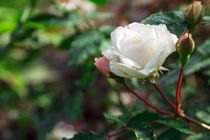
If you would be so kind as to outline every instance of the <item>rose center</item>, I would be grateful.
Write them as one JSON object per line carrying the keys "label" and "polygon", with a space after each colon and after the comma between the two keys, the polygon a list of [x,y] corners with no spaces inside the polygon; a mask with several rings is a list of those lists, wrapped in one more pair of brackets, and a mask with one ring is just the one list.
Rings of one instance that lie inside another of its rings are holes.
{"label": "rose center", "polygon": [[140,65],[143,69],[149,61],[157,54],[157,49],[155,45],[156,45],[154,40],[144,43],[140,43],[143,41],[139,40],[134,40],[132,41],[131,42],[131,43],[124,47],[120,50],[123,55],[132,60],[136,63]]}

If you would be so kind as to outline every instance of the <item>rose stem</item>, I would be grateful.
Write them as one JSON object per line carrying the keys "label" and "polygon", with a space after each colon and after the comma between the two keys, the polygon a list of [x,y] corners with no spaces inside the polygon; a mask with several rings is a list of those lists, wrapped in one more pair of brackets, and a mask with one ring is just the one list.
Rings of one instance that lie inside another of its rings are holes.
{"label": "rose stem", "polygon": [[196,124],[208,130],[210,130],[210,126],[204,123],[198,121],[182,113],[181,113],[179,117],[183,118]]}
{"label": "rose stem", "polygon": [[124,84],[125,87],[134,95],[139,99],[152,108],[158,112],[163,115],[174,116],[174,114],[172,113],[161,110],[153,105],[145,99],[139,95],[133,90],[126,85],[128,84]]}
{"label": "rose stem", "polygon": [[183,66],[180,70],[179,80],[178,81],[176,93],[176,109],[177,113],[180,113],[181,109],[180,98],[181,88],[183,76],[184,70]]}
{"label": "rose stem", "polygon": [[176,107],[174,103],[170,100],[168,98],[163,92],[157,84],[152,84],[154,87],[158,92],[165,100],[173,109],[176,109]]}

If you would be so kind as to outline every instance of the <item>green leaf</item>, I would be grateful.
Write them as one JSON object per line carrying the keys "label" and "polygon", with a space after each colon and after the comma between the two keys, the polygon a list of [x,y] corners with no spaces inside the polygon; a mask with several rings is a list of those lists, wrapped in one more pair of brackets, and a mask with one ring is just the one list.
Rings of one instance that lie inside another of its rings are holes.
{"label": "green leaf", "polygon": [[64,108],[63,106],[64,112],[66,115],[64,116],[67,116],[69,120],[74,120],[80,118],[81,118],[82,114],[82,112],[81,107],[82,109],[83,94],[80,92],[78,92],[74,95],[66,94],[64,97],[63,104],[64,102]]}
{"label": "green leaf", "polygon": [[163,124],[175,129],[180,131],[181,132],[188,134],[194,134],[194,133],[189,127],[186,123],[178,119],[174,118],[163,118],[157,121],[162,124]]}
{"label": "green leaf", "polygon": [[155,135],[153,130],[151,126],[144,122],[142,122],[134,120],[131,119],[128,123],[128,127],[132,129],[134,130],[132,131],[134,131],[137,138],[137,139],[148,140],[153,140],[155,139]]}
{"label": "green leaf", "polygon": [[107,0],[88,0],[98,5],[102,5],[106,4]]}
{"label": "green leaf", "polygon": [[210,132],[202,132],[204,133],[200,133],[198,134],[192,135],[186,138],[185,140],[209,140],[210,136]]}
{"label": "green leaf", "polygon": [[182,134],[181,132],[174,129],[169,129],[164,132],[162,133],[161,134],[157,139],[158,140],[181,140],[182,138],[182,137],[183,132]]}
{"label": "green leaf", "polygon": [[147,122],[148,123],[156,120],[160,118],[160,117],[157,113],[153,113],[145,111],[145,112],[137,114],[131,118],[132,121],[141,122],[139,121],[143,122]]}
{"label": "green leaf", "polygon": [[189,75],[202,69],[206,68],[210,66],[210,58],[206,58],[208,59],[205,59],[196,63],[193,65],[192,64],[190,65],[189,66],[185,71],[185,75]]}
{"label": "green leaf", "polygon": [[202,103],[202,104],[197,103],[192,105],[187,109],[186,114],[194,118],[204,122],[208,124],[210,124],[210,104],[206,104]]}
{"label": "green leaf", "polygon": [[87,18],[112,18],[116,16],[112,13],[96,12],[89,12],[91,13],[87,13],[86,17],[87,15]]}
{"label": "green leaf", "polygon": [[107,137],[106,133],[102,132],[98,133],[92,132],[87,132],[83,133],[80,133],[76,135],[72,138],[70,139],[64,138],[61,140],[103,140],[107,138]]}
{"label": "green leaf", "polygon": [[153,14],[141,22],[145,24],[157,25],[161,24],[165,24],[170,32],[177,35],[178,37],[179,38],[184,31],[187,30],[187,26],[188,26],[186,22],[185,23],[184,15],[184,11],[175,11],[171,12],[162,12]]}
{"label": "green leaf", "polygon": [[203,56],[208,56],[206,55],[210,54],[210,46],[209,48],[210,44],[210,39],[207,40],[201,45],[197,47],[198,52]]}
{"label": "green leaf", "polygon": [[205,26],[209,26],[210,24],[210,16],[204,16],[201,23],[205,25]]}
{"label": "green leaf", "polygon": [[128,111],[123,114],[124,115],[119,116],[115,116],[105,113],[104,112],[104,116],[107,120],[108,119],[118,122],[118,123],[123,125],[126,126],[126,125],[130,119],[131,117],[131,113]]}
{"label": "green leaf", "polygon": [[20,12],[14,9],[10,8],[0,7],[0,34],[6,32],[15,30],[15,29],[17,25],[18,19],[20,15]]}
{"label": "green leaf", "polygon": [[138,139],[142,138],[144,140],[153,140],[155,139],[155,135],[153,130],[151,126],[146,123],[148,123],[153,121],[159,119],[159,116],[156,114],[148,112],[144,111],[146,112],[140,113],[132,117],[128,123],[128,127],[134,129],[135,134]]}
{"label": "green leaf", "polygon": [[81,64],[87,60],[89,58],[98,52],[99,52],[99,48],[101,44],[101,42],[104,38],[104,36],[98,32],[97,32],[91,31],[93,32],[89,32],[78,35],[70,44],[69,55],[69,65],[72,66],[76,65]]}
{"label": "green leaf", "polygon": [[106,38],[110,38],[110,36],[111,32],[115,29],[114,28],[113,26],[105,25],[103,26],[102,26],[99,28],[99,32],[103,34],[103,36],[104,34]]}

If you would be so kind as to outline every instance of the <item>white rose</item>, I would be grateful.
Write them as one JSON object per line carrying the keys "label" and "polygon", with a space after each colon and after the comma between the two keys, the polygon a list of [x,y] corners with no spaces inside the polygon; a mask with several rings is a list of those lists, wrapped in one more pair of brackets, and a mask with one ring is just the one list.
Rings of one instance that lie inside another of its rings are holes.
{"label": "white rose", "polygon": [[164,62],[168,55],[172,53],[176,50],[175,46],[178,39],[177,36],[171,33],[167,30],[166,26],[162,24],[160,25],[146,25],[138,23],[132,23],[127,26],[123,27],[119,27],[114,30],[111,34],[112,47],[102,53],[109,59],[110,63],[110,68],[111,72],[118,76],[122,77],[133,78],[133,77],[138,78],[144,78],[149,76],[154,73],[158,72],[158,70],[162,68],[161,66]]}

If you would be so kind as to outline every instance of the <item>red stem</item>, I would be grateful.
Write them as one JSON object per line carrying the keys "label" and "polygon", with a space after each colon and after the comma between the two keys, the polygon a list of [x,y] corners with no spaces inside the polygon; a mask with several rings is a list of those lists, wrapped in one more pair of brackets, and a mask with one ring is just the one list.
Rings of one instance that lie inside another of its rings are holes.
{"label": "red stem", "polygon": [[157,84],[152,84],[155,88],[165,100],[168,104],[169,103],[170,106],[174,109],[176,109],[176,107],[174,103],[170,100],[168,98],[163,92]]}
{"label": "red stem", "polygon": [[184,70],[183,66],[180,70],[179,80],[178,81],[176,93],[176,108],[177,112],[180,112],[181,110],[180,98],[181,90],[182,81],[183,77]]}
{"label": "red stem", "polygon": [[134,95],[139,99],[152,108],[158,112],[163,115],[174,116],[174,114],[172,113],[161,110],[153,105],[145,99],[139,95],[133,90],[130,88],[125,84],[124,84],[127,89]]}

